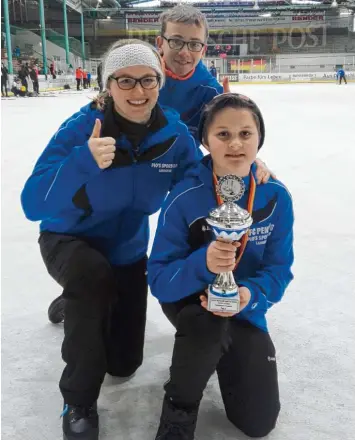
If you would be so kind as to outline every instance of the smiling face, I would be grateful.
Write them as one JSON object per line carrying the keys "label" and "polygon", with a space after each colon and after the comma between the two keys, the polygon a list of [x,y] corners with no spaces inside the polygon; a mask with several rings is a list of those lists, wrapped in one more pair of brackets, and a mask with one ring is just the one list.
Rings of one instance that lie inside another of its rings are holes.
{"label": "smiling face", "polygon": [[[201,43],[205,44],[206,35],[206,31],[204,27],[191,24],[168,22],[163,36],[157,37],[157,45],[163,57],[165,63],[168,69],[178,76],[183,77],[189,74],[197,65],[204,55],[206,49],[206,45],[199,51],[190,51],[186,44],[179,51],[170,47],[174,45],[174,40],[181,40],[185,42],[191,42],[190,46],[194,48],[194,43]],[[173,40],[169,45],[168,40]]]}
{"label": "smiling face", "polygon": [[[118,113],[125,118],[133,122],[142,123],[146,122],[150,119],[151,113],[157,102],[159,94],[159,82],[157,82],[157,72],[151,68],[144,66],[132,66],[126,68],[120,69],[114,72],[110,77],[116,79],[110,79],[108,89],[114,101],[115,108]],[[132,82],[132,79],[140,79],[144,86],[148,88],[143,88],[140,83],[136,83],[134,88],[126,90]]]}
{"label": "smiling face", "polygon": [[213,162],[213,169],[217,176],[223,176],[229,174],[233,174],[242,177],[247,176],[250,171],[250,167],[255,160],[258,151],[259,139],[258,127],[254,115],[249,109],[228,107],[217,113],[208,128],[207,136],[207,140],[203,142],[204,146],[211,154]]}

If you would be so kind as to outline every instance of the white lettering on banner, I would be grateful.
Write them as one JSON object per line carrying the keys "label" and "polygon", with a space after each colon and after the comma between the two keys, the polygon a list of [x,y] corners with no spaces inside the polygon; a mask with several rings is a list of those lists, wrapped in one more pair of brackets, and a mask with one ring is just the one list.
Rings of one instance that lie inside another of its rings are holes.
{"label": "white lettering on banner", "polygon": [[290,74],[290,79],[291,81],[308,80],[312,80],[313,78],[317,78],[317,74],[315,73],[294,73]]}
{"label": "white lettering on banner", "polygon": [[[331,79],[336,79],[336,72],[332,73],[323,73],[323,75],[322,79],[328,80]],[[354,80],[355,78],[355,72],[347,72],[345,69],[345,75],[347,79]]]}
{"label": "white lettering on banner", "polygon": [[305,15],[301,16],[297,15],[298,16],[292,16],[292,21],[324,21],[325,19],[324,15],[320,14],[318,15]]}
{"label": "white lettering on banner", "polygon": [[127,19],[128,23],[138,23],[142,24],[151,23],[158,23],[159,21],[159,17],[140,17],[136,18],[129,18]]}
{"label": "white lettering on banner", "polygon": [[221,82],[226,76],[229,80],[229,81],[233,82],[237,82],[239,81],[238,76],[238,74],[220,74],[219,78]]}
{"label": "white lettering on banner", "polygon": [[[302,82],[327,81],[336,79],[336,72],[306,72],[304,73],[291,73],[269,74],[239,74],[239,82],[255,82],[253,83],[262,82],[297,82]],[[355,72],[345,72],[347,79],[351,80],[355,80]]]}
{"label": "white lettering on banner", "polygon": [[334,79],[336,78],[336,74],[335,72],[333,73],[324,73],[323,75],[323,79]]}
{"label": "white lettering on banner", "polygon": [[[295,27],[300,28],[310,28],[313,26],[319,27],[323,23],[325,23],[325,15],[321,13],[320,14],[296,16],[282,15],[275,17],[262,17],[251,12],[247,13],[237,12],[226,12],[223,9],[205,13],[210,29],[216,29],[221,30],[237,28],[239,30],[248,29],[248,30],[264,28],[269,29],[283,29]],[[159,17],[160,13],[140,12],[125,12],[126,26],[127,30],[158,30],[160,27]]]}
{"label": "white lettering on banner", "polygon": [[240,74],[239,77],[239,81],[248,81],[252,82],[263,81],[279,81],[283,79],[283,74]]}

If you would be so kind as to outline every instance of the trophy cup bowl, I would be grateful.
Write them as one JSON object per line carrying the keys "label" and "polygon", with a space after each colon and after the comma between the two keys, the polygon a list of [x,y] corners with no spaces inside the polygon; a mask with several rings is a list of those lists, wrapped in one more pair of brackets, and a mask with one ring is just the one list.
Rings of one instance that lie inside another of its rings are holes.
{"label": "trophy cup bowl", "polygon": [[[232,175],[226,175],[219,182],[217,190],[221,197],[225,202],[218,207],[210,211],[206,221],[210,226],[216,238],[222,241],[229,242],[239,241],[248,231],[253,222],[252,218],[248,211],[237,205],[235,201],[240,199],[245,190],[244,183],[239,177]],[[229,312],[238,313],[240,310],[240,299],[237,285],[234,279],[233,271],[218,274],[213,284],[208,286],[208,310],[212,312]]]}

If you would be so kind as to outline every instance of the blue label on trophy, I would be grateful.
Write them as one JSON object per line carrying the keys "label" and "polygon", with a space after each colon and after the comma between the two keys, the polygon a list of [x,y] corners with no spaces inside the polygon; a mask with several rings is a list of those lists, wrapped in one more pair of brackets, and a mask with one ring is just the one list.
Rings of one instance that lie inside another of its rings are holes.
{"label": "blue label on trophy", "polygon": [[212,229],[216,237],[223,239],[223,240],[231,242],[235,241],[239,241],[242,237],[248,230],[250,228],[243,228],[238,231],[236,230],[232,231],[221,228],[214,226],[213,225]]}

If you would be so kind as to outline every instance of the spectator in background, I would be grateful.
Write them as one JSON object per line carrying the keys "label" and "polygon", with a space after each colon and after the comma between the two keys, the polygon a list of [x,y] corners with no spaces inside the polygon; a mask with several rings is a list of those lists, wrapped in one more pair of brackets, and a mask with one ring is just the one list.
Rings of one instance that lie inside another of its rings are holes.
{"label": "spectator in background", "polygon": [[29,69],[29,74],[31,81],[32,79],[33,87],[33,91],[37,96],[39,93],[39,89],[38,74],[38,70],[35,65],[34,67],[33,67]]}
{"label": "spectator in background", "polygon": [[211,65],[209,69],[211,75],[215,78],[217,78],[217,69],[216,69],[214,61],[211,61]]}
{"label": "spectator in background", "polygon": [[339,85],[342,84],[343,79],[346,85],[347,83],[345,72],[343,68],[339,68],[341,69],[338,69],[336,76],[337,74],[337,80]]}
{"label": "spectator in background", "polygon": [[19,46],[16,46],[14,52],[14,56],[16,57],[20,57],[21,53]]}
{"label": "spectator in background", "polygon": [[102,63],[100,63],[97,68],[97,80],[100,92],[100,94],[103,90],[102,77]]}
{"label": "spectator in background", "polygon": [[76,70],[75,77],[76,75],[77,91],[81,90],[80,89],[81,83],[83,76],[82,68],[80,67],[79,66]]}
{"label": "spectator in background", "polygon": [[34,92],[34,87],[33,82],[31,76],[32,69],[30,67],[28,70],[28,76],[26,78],[27,83],[27,87],[26,92],[27,96],[33,96]]}
{"label": "spectator in background", "polygon": [[27,78],[29,74],[29,72],[27,67],[27,63],[26,65],[22,65],[20,71],[19,69],[18,76],[21,81],[23,87],[24,86],[27,91],[28,84],[27,82]]}
{"label": "spectator in background", "polygon": [[26,90],[21,81],[17,76],[14,80],[11,90],[11,91],[16,97],[19,96],[24,97],[26,94]]}
{"label": "spectator in background", "polygon": [[8,90],[7,86],[8,80],[8,70],[4,63],[2,63],[1,66],[1,90],[3,98],[4,96],[8,97]]}
{"label": "spectator in background", "polygon": [[89,72],[87,72],[87,85],[89,89],[91,86],[91,73]]}
{"label": "spectator in background", "polygon": [[50,65],[50,72],[54,80],[55,78],[56,80],[55,67],[53,61]]}
{"label": "spectator in background", "polygon": [[83,78],[83,88],[86,89],[87,87],[87,72],[84,68],[82,72]]}

